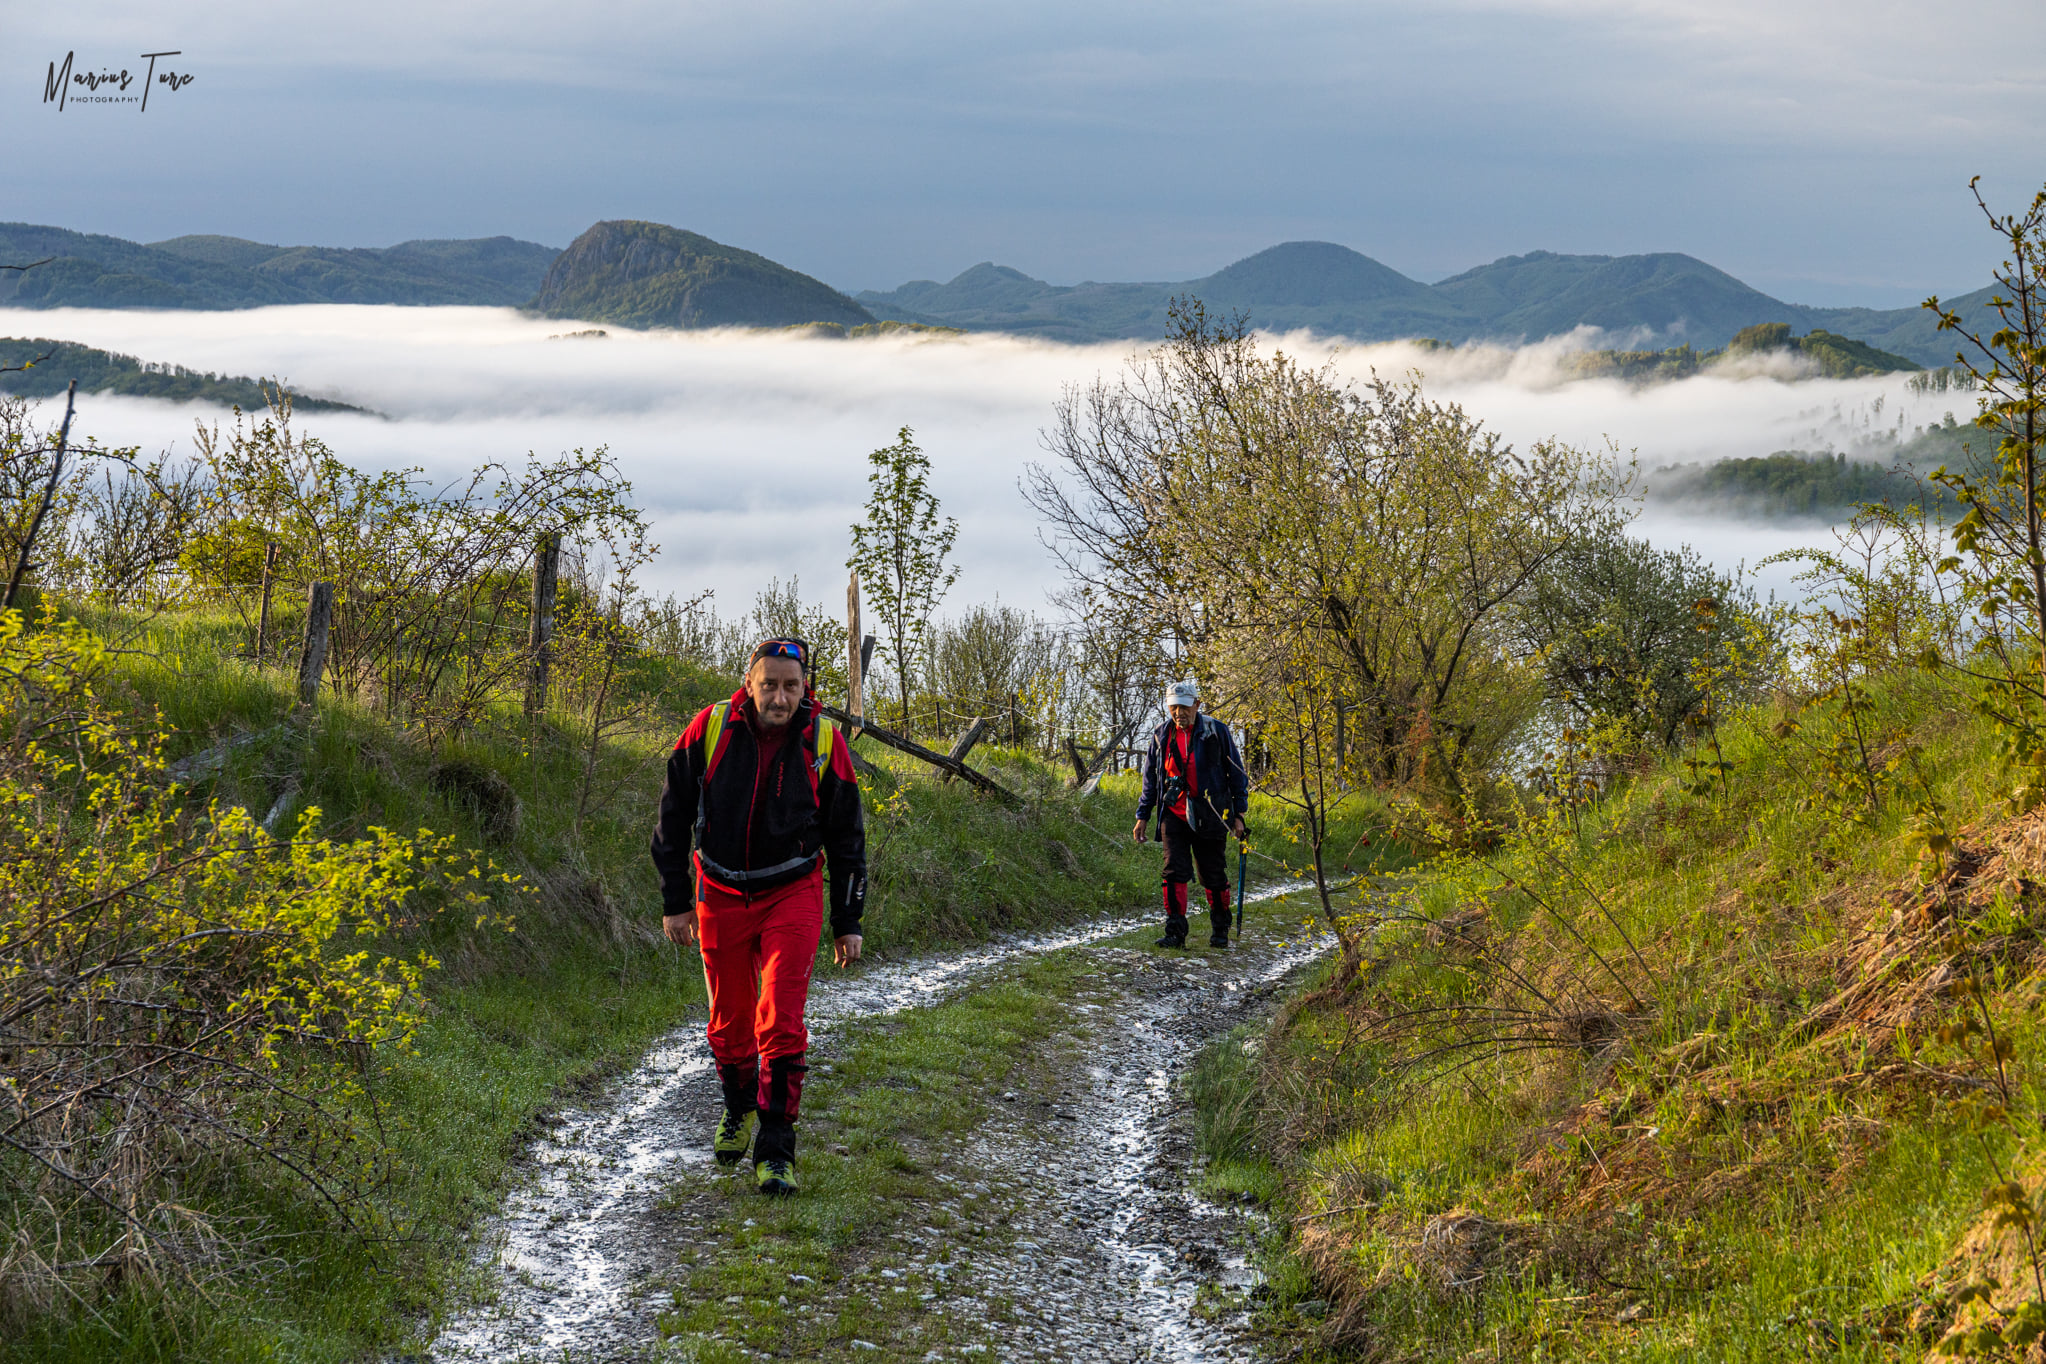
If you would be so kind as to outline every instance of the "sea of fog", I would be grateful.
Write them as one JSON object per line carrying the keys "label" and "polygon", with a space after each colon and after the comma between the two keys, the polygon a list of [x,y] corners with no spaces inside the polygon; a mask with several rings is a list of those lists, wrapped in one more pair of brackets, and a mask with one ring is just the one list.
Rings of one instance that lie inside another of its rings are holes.
{"label": "sea of fog", "polygon": [[[845,341],[763,332],[642,333],[611,329],[605,338],[557,339],[577,324],[528,318],[508,309],[313,305],[234,312],[0,311],[0,335],[47,336],[222,374],[281,377],[298,390],[367,407],[382,415],[300,414],[299,425],[358,466],[422,466],[434,479],[457,479],[482,462],[607,446],[651,515],[662,552],[648,576],[659,591],[713,590],[725,615],[744,609],[768,575],[797,576],[811,600],[841,602],[848,532],[866,497],[866,455],[908,425],[933,462],[933,488],[959,523],[960,578],[948,605],[995,599],[1039,609],[1058,576],[1016,484],[1026,465],[1045,458],[1040,435],[1063,391],[1119,369],[1134,344],[1077,347],[995,335]],[[1852,381],[1811,380],[1768,370],[1635,388],[1613,381],[1562,382],[1555,360],[1571,342],[1433,353],[1406,344],[1346,345],[1288,336],[1278,344],[1359,378],[1420,370],[1433,397],[1455,400],[1518,446],[1548,438],[1635,452],[1643,469],[1793,448],[1850,448],[1877,432],[1936,422],[1957,402],[1952,394],[1913,398],[1900,376]],[[1691,543],[1724,569],[1831,537],[1826,528],[1730,520],[1650,502],[1636,527],[1655,544]],[[88,395],[81,403],[76,430],[105,444],[189,453],[195,424],[226,415],[202,405]],[[1786,573],[1764,574],[1764,586],[1783,591]]]}

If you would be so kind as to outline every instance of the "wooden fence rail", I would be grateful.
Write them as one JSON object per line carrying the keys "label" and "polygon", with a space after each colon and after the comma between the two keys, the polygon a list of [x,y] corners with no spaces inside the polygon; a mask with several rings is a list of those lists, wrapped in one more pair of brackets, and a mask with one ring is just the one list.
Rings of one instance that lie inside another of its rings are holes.
{"label": "wooden fence rail", "polygon": [[957,759],[928,748],[871,722],[860,720],[841,708],[826,704],[821,707],[823,713],[844,727],[848,738],[863,734],[929,764],[966,780],[976,787],[1015,805],[1024,805],[1023,798]]}

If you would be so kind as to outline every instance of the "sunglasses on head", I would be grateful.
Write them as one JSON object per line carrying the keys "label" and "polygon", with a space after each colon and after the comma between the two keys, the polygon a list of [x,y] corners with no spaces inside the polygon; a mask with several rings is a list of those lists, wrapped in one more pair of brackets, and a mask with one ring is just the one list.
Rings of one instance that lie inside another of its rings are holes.
{"label": "sunglasses on head", "polygon": [[752,663],[769,658],[786,658],[796,662],[807,670],[807,646],[803,641],[791,639],[771,639],[758,644],[751,654]]}

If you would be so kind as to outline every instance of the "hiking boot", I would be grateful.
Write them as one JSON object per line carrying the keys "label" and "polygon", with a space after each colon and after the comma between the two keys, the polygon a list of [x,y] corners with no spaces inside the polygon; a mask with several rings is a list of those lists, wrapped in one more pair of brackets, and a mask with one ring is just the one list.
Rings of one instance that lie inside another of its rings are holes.
{"label": "hiking boot", "polygon": [[732,1165],[744,1158],[750,1145],[749,1113],[735,1113],[727,1108],[717,1126],[713,1144],[716,1160],[722,1165]]}
{"label": "hiking boot", "polygon": [[1175,935],[1169,932],[1164,936],[1157,940],[1155,946],[1162,948],[1183,948],[1187,945],[1184,935]]}
{"label": "hiking boot", "polygon": [[1165,935],[1155,943],[1157,947],[1182,948],[1186,946],[1188,927],[1185,917],[1178,915],[1168,915],[1165,927]]}
{"label": "hiking boot", "polygon": [[1230,939],[1226,936],[1211,936],[1209,946],[1214,949],[1227,949],[1230,945]]}
{"label": "hiking boot", "polygon": [[783,1160],[768,1160],[755,1162],[756,1186],[762,1194],[772,1196],[788,1196],[797,1192],[798,1187],[791,1163]]}

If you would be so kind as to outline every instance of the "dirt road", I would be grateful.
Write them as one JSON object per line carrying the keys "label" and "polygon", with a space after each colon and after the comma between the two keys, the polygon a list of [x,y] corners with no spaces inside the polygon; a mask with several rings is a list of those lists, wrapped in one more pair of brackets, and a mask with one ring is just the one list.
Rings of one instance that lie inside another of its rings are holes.
{"label": "dirt road", "polygon": [[[1031,958],[1074,953],[1088,990],[1070,1009],[1088,1043],[1057,1037],[1058,1058],[1030,1069],[1044,1092],[1004,1091],[962,1142],[945,1180],[972,1214],[1001,1223],[1003,1234],[960,1259],[934,1226],[905,1234],[928,1245],[903,1262],[917,1290],[902,1340],[844,1340],[850,1358],[1251,1359],[1225,1304],[1254,1278],[1245,1256],[1255,1213],[1205,1202],[1191,1192],[1192,1140],[1174,1083],[1207,1039],[1270,1010],[1279,983],[1326,948],[1320,938],[1269,930],[1230,952],[1158,952],[1134,934],[1147,920],[1120,914],[1063,931],[1008,939],[976,949],[819,977],[812,998],[814,1086],[824,1085],[850,1019],[864,1026],[906,1010],[944,1005]],[[675,1304],[678,1257],[699,1252],[702,1212],[674,1194],[679,1182],[714,1178],[707,1137],[719,1098],[697,1018],[687,1021],[587,1107],[561,1112],[532,1152],[532,1176],[510,1196],[476,1260],[483,1302],[446,1323],[424,1357],[453,1364],[513,1360],[598,1361],[698,1357],[690,1340],[664,1340],[660,1318]],[[911,1283],[874,1279],[871,1292],[907,1294]],[[718,1358],[759,1353],[717,1344]]]}
{"label": "dirt road", "polygon": [[1008,1097],[979,1135],[974,1163],[998,1178],[1029,1170],[1013,1213],[1014,1240],[968,1282],[969,1294],[949,1310],[981,1318],[990,1298],[1014,1305],[989,1342],[999,1358],[1200,1361],[1256,1359],[1240,1302],[1257,1280],[1247,1252],[1261,1227],[1256,1213],[1199,1197],[1190,1116],[1174,1084],[1209,1039],[1270,1012],[1275,992],[1294,971],[1325,949],[1316,938],[1288,943],[1256,942],[1228,953],[1164,953],[1107,945],[1074,949],[1095,956],[1121,1007],[1099,1021],[1100,1033],[1119,1038],[1057,1095]]}

